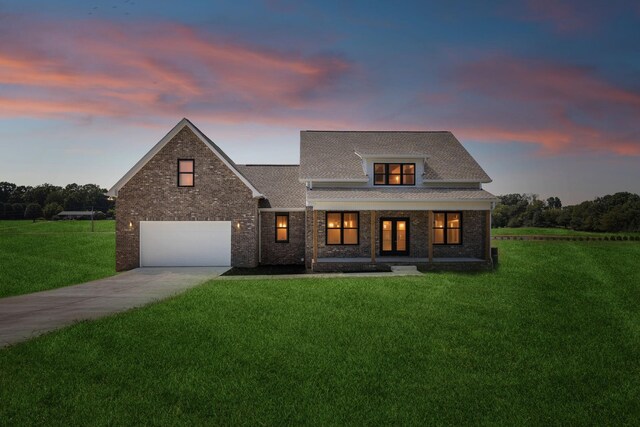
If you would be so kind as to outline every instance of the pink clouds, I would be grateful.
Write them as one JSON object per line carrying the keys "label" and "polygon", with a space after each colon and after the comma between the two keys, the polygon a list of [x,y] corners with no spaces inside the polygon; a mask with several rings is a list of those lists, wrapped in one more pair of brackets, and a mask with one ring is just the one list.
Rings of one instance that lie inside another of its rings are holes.
{"label": "pink clouds", "polygon": [[350,71],[352,65],[338,56],[306,57],[298,53],[278,52],[240,43],[223,42],[178,24],[142,24],[127,26],[99,21],[47,25],[46,31],[30,32],[19,26],[5,28],[0,43],[0,84],[10,88],[0,100],[0,116],[67,117],[91,115],[138,119],[145,117],[217,116],[240,120],[245,119],[267,122],[274,120],[282,111],[313,109],[326,104],[324,93],[331,93],[342,76]]}
{"label": "pink clouds", "polygon": [[458,94],[447,122],[456,130],[466,137],[482,140],[526,142],[542,146],[544,153],[612,152],[621,155],[640,156],[640,93],[614,84],[600,77],[592,69],[542,61],[527,60],[503,55],[491,57],[457,66],[447,78],[452,90]]}
{"label": "pink clouds", "polygon": [[578,30],[582,30],[594,24],[598,16],[590,13],[593,7],[585,2],[578,2],[563,0],[527,0],[526,5],[527,12],[526,18],[532,20],[550,23],[555,30],[562,32],[572,32]]}

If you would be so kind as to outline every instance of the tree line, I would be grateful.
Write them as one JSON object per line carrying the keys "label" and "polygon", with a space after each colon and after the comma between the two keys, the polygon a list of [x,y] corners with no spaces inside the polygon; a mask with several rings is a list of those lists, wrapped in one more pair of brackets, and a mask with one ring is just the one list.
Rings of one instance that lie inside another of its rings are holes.
{"label": "tree line", "polygon": [[561,200],[557,197],[551,197],[541,201],[536,194],[510,194],[498,196],[499,201],[492,214],[492,227],[559,227],[582,231],[618,232],[623,231],[629,232],[640,231],[640,196],[629,192],[619,192],[614,194],[601,197],[575,205],[563,206]]}
{"label": "tree line", "polygon": [[21,219],[26,218],[30,219],[43,218],[50,219],[64,210],[93,210],[102,213],[96,215],[99,217],[114,216],[115,201],[108,198],[106,194],[107,190],[95,184],[87,184],[81,185],[74,183],[64,187],[52,185],[47,183],[35,186],[21,186],[8,182],[0,182],[0,219]]}
{"label": "tree line", "polygon": [[[583,231],[617,232],[622,231],[640,231],[640,196],[629,192],[620,192],[570,206],[564,206],[558,197],[550,197],[544,200],[540,199],[534,194],[509,194],[498,196],[499,201],[492,214],[492,227],[560,227]],[[95,184],[70,184],[64,187],[52,185],[47,183],[35,186],[21,186],[7,182],[0,182],[0,219],[21,219],[52,218],[63,210],[92,210],[102,212],[97,217],[115,217],[115,201],[106,196],[107,190]]]}

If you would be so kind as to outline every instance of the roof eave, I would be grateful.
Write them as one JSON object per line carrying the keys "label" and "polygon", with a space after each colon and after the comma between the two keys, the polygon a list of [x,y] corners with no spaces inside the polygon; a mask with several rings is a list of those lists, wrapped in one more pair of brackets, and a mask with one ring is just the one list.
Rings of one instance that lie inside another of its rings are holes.
{"label": "roof eave", "polygon": [[423,183],[491,183],[493,179],[489,178],[486,178],[478,180],[462,179],[424,179],[423,177]]}
{"label": "roof eave", "polygon": [[319,199],[308,198],[307,201],[310,202],[362,202],[366,203],[369,202],[392,202],[396,203],[401,202],[472,202],[497,202],[498,198],[484,198],[462,199],[450,198],[452,199],[397,199],[375,198],[364,198],[360,199],[346,198],[341,198]]}
{"label": "roof eave", "polygon": [[406,154],[398,153],[389,153],[385,154],[383,153],[367,154],[363,154],[356,151],[355,150],[354,154],[363,159],[420,159],[427,160],[429,156],[425,154],[413,153],[404,153]]}
{"label": "roof eave", "polygon": [[331,182],[335,183],[346,182],[350,183],[357,182],[368,183],[370,178],[366,177],[364,178],[342,178],[338,179],[332,178],[299,178],[299,182],[303,183],[312,182]]}

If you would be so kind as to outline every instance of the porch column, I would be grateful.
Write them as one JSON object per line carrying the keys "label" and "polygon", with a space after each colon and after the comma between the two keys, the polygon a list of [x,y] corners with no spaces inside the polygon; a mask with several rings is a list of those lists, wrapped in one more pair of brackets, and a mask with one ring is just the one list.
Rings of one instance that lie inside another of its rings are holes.
{"label": "porch column", "polygon": [[375,258],[376,246],[376,229],[375,225],[376,221],[376,212],[372,210],[371,213],[371,233],[370,231],[371,239],[371,263],[373,264],[376,262]]}
{"label": "porch column", "polygon": [[491,211],[487,209],[486,214],[486,218],[485,225],[486,229],[485,244],[485,260],[490,262],[491,258]]}
{"label": "porch column", "polygon": [[432,263],[433,259],[433,243],[434,235],[433,226],[434,220],[433,211],[429,210],[428,213],[428,223],[427,227],[428,231],[428,259],[429,263]]}
{"label": "porch column", "polygon": [[317,216],[317,212],[314,208],[313,213],[313,256],[312,265],[316,263],[317,263],[318,253],[318,227]]}

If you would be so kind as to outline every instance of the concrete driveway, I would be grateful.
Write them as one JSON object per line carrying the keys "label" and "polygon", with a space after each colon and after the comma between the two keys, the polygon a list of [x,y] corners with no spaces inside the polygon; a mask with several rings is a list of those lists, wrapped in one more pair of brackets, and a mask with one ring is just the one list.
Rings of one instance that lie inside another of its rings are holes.
{"label": "concrete driveway", "polygon": [[115,276],[82,284],[29,294],[0,299],[0,347],[27,340],[38,335],[69,325],[78,321],[97,318],[120,312],[166,298],[198,285],[227,271],[229,267],[183,267],[179,268],[141,268],[122,273]]}

